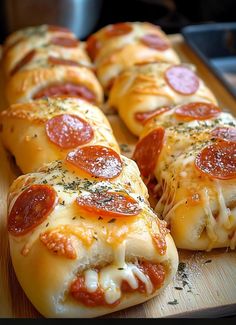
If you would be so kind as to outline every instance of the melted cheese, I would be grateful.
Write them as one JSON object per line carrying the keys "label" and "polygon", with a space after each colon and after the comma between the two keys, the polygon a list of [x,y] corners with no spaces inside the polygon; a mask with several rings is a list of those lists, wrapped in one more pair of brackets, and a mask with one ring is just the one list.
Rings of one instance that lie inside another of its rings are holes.
{"label": "melted cheese", "polygon": [[[213,143],[213,139],[209,134],[215,128],[221,126],[236,126],[236,121],[234,117],[227,113],[222,113],[216,118],[200,121],[195,120],[188,122],[178,121],[172,117],[176,108],[157,117],[147,124],[144,131],[144,135],[151,130],[160,125],[165,127],[166,137],[166,142],[160,156],[154,173],[158,181],[158,185],[162,187],[162,193],[161,197],[157,203],[155,210],[162,215],[165,220],[171,224],[176,211],[182,211],[183,214],[189,214],[188,218],[191,218],[191,203],[187,202],[191,199],[191,193],[196,194],[201,198],[198,202],[199,220],[195,219],[198,224],[195,229],[204,230],[204,223],[208,242],[207,251],[218,245],[221,247],[224,243],[233,247],[235,239],[231,238],[231,234],[236,226],[236,212],[226,206],[230,201],[230,194],[233,198],[236,191],[233,181],[229,181],[213,179],[199,173],[195,167],[194,162],[197,154],[205,147]],[[190,241],[199,240],[202,233],[196,232],[195,238],[190,236],[186,228],[186,237]]]}
{"label": "melted cheese", "polygon": [[115,254],[115,258],[113,264],[103,268],[99,271],[99,275],[96,271],[91,270],[85,271],[85,284],[88,292],[94,292],[99,287],[104,291],[105,299],[108,304],[112,304],[119,300],[122,294],[121,289],[121,285],[123,281],[127,281],[131,288],[135,290],[139,287],[138,279],[145,284],[147,294],[151,294],[153,290],[153,286],[148,276],[146,276],[134,263],[125,263],[125,251],[126,245],[125,241],[117,247]]}
{"label": "melted cheese", "polygon": [[210,203],[210,201],[207,188],[204,188],[203,193],[204,204],[204,208],[206,216],[206,225],[207,233],[211,241],[214,242],[217,240],[217,236],[215,232],[216,221],[213,215]]}
{"label": "melted cheese", "polygon": [[107,267],[101,270],[100,275],[100,284],[105,293],[105,299],[108,304],[112,304],[121,298],[121,287],[122,281],[127,281],[132,289],[137,289],[139,284],[138,283],[137,278],[145,284],[147,294],[149,295],[152,293],[153,287],[151,282],[149,278],[135,265],[131,263],[125,263],[122,269],[118,269],[117,266],[113,265]]}
{"label": "melted cheese", "polygon": [[164,216],[165,216],[167,223],[169,220],[167,217],[168,214],[172,213],[173,209],[174,209],[178,206],[175,205],[174,207],[174,203],[176,192],[176,184],[175,182],[171,183],[168,179],[168,177],[164,180],[163,181],[163,189],[161,197],[158,201],[155,208],[155,211],[160,214]]}
{"label": "melted cheese", "polygon": [[222,225],[227,229],[231,228],[230,227],[229,217],[231,213],[230,209],[226,207],[225,199],[223,195],[222,188],[222,187],[219,181],[217,180],[215,180],[219,205],[218,223],[221,225]]}
{"label": "melted cheese", "polygon": [[[147,297],[154,293],[153,283],[136,262],[135,255],[148,260],[153,258],[154,262],[158,261],[158,255],[155,247],[152,243],[152,236],[149,230],[149,222],[156,222],[156,215],[152,212],[143,196],[146,192],[146,188],[140,178],[138,169],[135,163],[122,155],[123,169],[121,175],[113,180],[109,181],[104,181],[92,179],[84,179],[78,174],[69,170],[62,161],[57,161],[44,166],[38,172],[23,176],[19,179],[19,183],[15,181],[12,186],[15,194],[13,200],[21,193],[22,189],[33,184],[48,184],[54,188],[58,196],[58,203],[55,208],[45,221],[27,234],[18,238],[11,235],[11,240],[18,245],[19,253],[23,250],[26,259],[32,257],[33,253],[32,245],[39,245],[48,260],[55,254],[39,241],[39,236],[45,232],[55,231],[70,236],[73,249],[77,257],[73,261],[73,266],[67,280],[63,282],[60,296],[62,300],[66,299],[69,285],[74,279],[75,274],[82,274],[87,291],[92,294],[99,288],[104,292],[105,301],[110,305],[119,301],[122,297],[121,287],[124,280],[134,290],[139,289],[139,281],[143,283]],[[122,225],[117,219],[115,223],[108,223],[109,219],[105,220],[99,220],[98,216],[90,217],[83,212],[79,212],[73,204],[79,195],[109,190],[118,192],[122,191],[133,197],[139,204],[143,213],[134,218],[127,218]],[[147,244],[151,246],[151,254],[146,247],[138,249],[138,253],[130,251],[130,239],[136,246],[136,241],[133,236],[137,232],[139,237],[142,231],[147,239]],[[86,241],[91,237],[92,244],[87,248]],[[159,262],[163,263],[168,258],[166,253]],[[156,231],[157,235],[160,231],[158,225]],[[13,203],[9,202],[9,208]]]}
{"label": "melted cheese", "polygon": [[86,270],[84,274],[85,278],[85,285],[87,289],[87,291],[91,293],[95,292],[98,288],[98,273],[94,270]]}
{"label": "melted cheese", "polygon": [[82,178],[73,171],[67,170],[62,161],[56,161],[43,167],[39,172],[22,176],[13,183],[12,188],[15,194],[9,202],[8,207],[9,214],[14,203],[23,190],[34,184],[47,184],[51,186],[56,190],[58,198],[58,203],[50,215],[37,227],[23,237],[17,237],[14,239],[22,244],[21,251],[23,255],[27,255],[33,245],[38,239],[41,233],[45,231],[49,231],[58,228],[58,231],[76,237],[78,241],[82,242],[85,247],[90,247],[93,243],[96,237],[95,231],[99,231],[100,240],[103,240],[112,247],[119,245],[129,234],[132,228],[127,224],[109,224],[106,220],[104,225],[95,218],[88,219],[82,213],[82,219],[80,218],[81,214],[75,209],[74,204],[78,195],[85,195],[91,193],[97,193],[103,191],[112,191],[123,192],[133,197],[135,201],[139,202],[140,207],[144,210],[146,206],[146,198],[147,190],[140,178],[138,177],[139,173],[136,164],[122,155],[123,169],[119,177],[111,181],[101,181],[92,179]]}

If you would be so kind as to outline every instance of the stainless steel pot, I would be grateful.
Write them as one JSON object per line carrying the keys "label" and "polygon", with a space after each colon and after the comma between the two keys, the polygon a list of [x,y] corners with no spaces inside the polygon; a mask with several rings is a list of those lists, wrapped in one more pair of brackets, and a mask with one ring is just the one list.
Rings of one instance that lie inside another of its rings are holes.
{"label": "stainless steel pot", "polygon": [[24,27],[45,24],[51,24],[64,26],[69,28],[76,34],[78,38],[85,38],[91,33],[99,18],[103,0],[4,0],[4,9],[3,7],[6,32],[8,34],[16,30]]}

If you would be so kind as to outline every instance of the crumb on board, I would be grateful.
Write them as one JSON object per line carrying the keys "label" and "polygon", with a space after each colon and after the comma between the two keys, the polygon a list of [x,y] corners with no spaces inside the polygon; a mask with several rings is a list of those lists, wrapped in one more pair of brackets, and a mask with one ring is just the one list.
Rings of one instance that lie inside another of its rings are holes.
{"label": "crumb on board", "polygon": [[211,261],[213,260],[209,259],[205,261],[204,264],[207,264],[213,262]]}
{"label": "crumb on board", "polygon": [[175,305],[179,304],[177,300],[177,299],[172,300],[174,301],[168,301],[167,304],[171,305]]}

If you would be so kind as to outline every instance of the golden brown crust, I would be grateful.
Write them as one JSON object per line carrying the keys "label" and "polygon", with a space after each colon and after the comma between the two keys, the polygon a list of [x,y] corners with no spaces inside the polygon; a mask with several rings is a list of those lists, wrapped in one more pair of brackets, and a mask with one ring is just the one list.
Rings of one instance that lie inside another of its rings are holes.
{"label": "golden brown crust", "polygon": [[193,95],[182,95],[173,90],[167,83],[164,76],[166,70],[173,65],[166,63],[160,63],[149,63],[132,67],[123,72],[116,80],[109,95],[109,106],[117,109],[120,116],[132,133],[138,136],[142,131],[144,125],[135,118],[135,114],[141,112],[148,112],[161,107],[187,103],[188,102],[200,101],[216,103],[216,99],[210,90],[206,86],[203,81],[199,79],[200,84],[198,89]]}
{"label": "golden brown crust", "polygon": [[14,156],[19,167],[25,173],[32,171],[40,167],[45,163],[55,160],[64,158],[69,149],[62,149],[52,143],[46,135],[45,126],[46,121],[58,115],[65,114],[74,114],[88,122],[94,130],[94,137],[88,144],[92,145],[97,144],[113,148],[115,151],[119,152],[119,147],[114,137],[110,124],[100,109],[82,100],[73,98],[66,99],[52,99],[32,101],[32,102],[13,105],[1,113],[0,117],[1,125],[1,138],[4,145]]}
{"label": "golden brown crust", "polygon": [[51,40],[55,37],[64,37],[72,39],[76,39],[76,36],[72,32],[60,30],[52,30],[48,29],[48,25],[40,25],[42,26],[30,27],[20,30],[13,33],[8,36],[4,43],[3,50],[3,66],[7,77],[9,77],[11,72],[17,63],[28,53],[33,50],[37,49],[41,50],[45,49],[47,52],[56,53],[63,57],[71,56],[76,57],[76,55],[80,55],[77,57],[83,59],[89,60],[88,59],[85,53],[81,53],[81,46],[78,42],[78,46],[74,48],[67,48],[58,46],[51,44]]}
{"label": "golden brown crust", "polygon": [[71,83],[77,85],[84,86],[94,94],[96,99],[96,104],[101,104],[103,100],[103,94],[102,89],[95,76],[91,70],[85,67],[54,66],[50,67],[41,68],[30,70],[24,70],[20,71],[16,74],[7,82],[6,89],[6,97],[9,104],[12,104],[22,102],[26,102],[32,100],[35,94],[40,90],[48,86],[53,85],[63,85],[63,83]]}
{"label": "golden brown crust", "polygon": [[[160,293],[173,277],[176,271],[178,263],[177,252],[170,234],[164,236],[167,248],[164,255],[155,244],[152,237],[153,231],[158,235],[162,231],[156,216],[147,205],[145,184],[140,184],[140,178],[138,168],[134,162],[122,156],[124,164],[123,172],[118,178],[108,182],[92,181],[87,190],[98,189],[107,186],[113,189],[123,188],[124,180],[129,179],[129,186],[124,190],[137,200],[142,208],[142,212],[136,217],[110,223],[106,219],[102,220],[97,216],[92,217],[84,212],[78,213],[74,201],[84,187],[87,180],[81,178],[79,174],[73,174],[60,162],[49,164],[36,173],[22,176],[15,181],[10,189],[11,197],[9,201],[9,212],[15,199],[26,185],[41,184],[46,182],[56,190],[59,199],[64,201],[64,205],[58,204],[56,207],[44,222],[31,232],[20,238],[10,235],[10,252],[17,277],[26,294],[39,312],[48,317],[93,317],[110,313],[145,301]],[[75,280],[77,275],[81,274],[85,271],[94,268],[115,267],[116,263],[132,263],[138,259],[146,260],[152,263],[160,263],[165,267],[166,277],[161,288],[150,294],[143,294],[136,292],[122,296],[121,301],[116,307],[109,306],[87,307],[71,297],[69,293],[70,284]],[[48,245],[40,239],[45,238],[45,232],[57,234],[54,241],[49,240]],[[63,245],[69,241],[64,238],[62,242],[57,240],[60,233],[69,238],[73,247],[71,251],[71,245]],[[70,182],[79,184],[77,190],[65,186]],[[52,251],[56,246],[57,252]],[[21,252],[25,252],[24,257]]]}
{"label": "golden brown crust", "polygon": [[139,43],[141,38],[148,34],[156,35],[165,40],[165,41],[171,48],[171,45],[166,35],[159,26],[146,22],[128,22],[124,24],[130,25],[131,31],[127,33],[119,35],[113,36],[107,36],[107,30],[109,30],[112,25],[108,25],[98,31],[91,36],[96,39],[99,44],[99,49],[94,62],[98,62],[113,52],[122,48],[127,45],[131,43]]}
{"label": "golden brown crust", "polygon": [[50,44],[43,46],[32,44],[28,39],[15,46],[4,58],[3,65],[7,79],[8,78],[15,73],[15,70],[20,61],[26,57],[30,52],[34,52],[29,62],[28,62],[16,71],[28,69],[26,70],[30,70],[41,67],[46,66],[50,64],[50,57],[73,61],[75,64],[82,65],[92,68],[92,65],[90,60],[83,48],[83,46],[80,42],[76,47],[68,48],[62,47]]}
{"label": "golden brown crust", "polygon": [[157,50],[147,48],[142,44],[133,44],[131,43],[123,48],[113,52],[107,57],[103,60],[97,64],[97,72],[98,78],[102,85],[104,89],[107,93],[111,90],[114,82],[121,72],[130,67],[140,63],[157,62],[164,62],[179,63],[179,61],[175,55],[173,49],[169,49],[164,52],[166,53],[155,51]]}
{"label": "golden brown crust", "polygon": [[[125,69],[138,63],[158,61],[162,62],[179,63],[180,61],[177,54],[173,49],[165,33],[157,26],[147,23],[136,22],[132,23],[128,23],[131,27],[132,30],[128,33],[123,35],[110,37],[106,36],[106,31],[110,28],[110,24],[91,36],[96,39],[99,45],[99,49],[95,61],[95,63],[99,80],[107,93],[108,93],[115,78]],[[159,50],[148,46],[141,41],[142,37],[150,34],[158,36],[167,44],[167,48],[163,50]]]}
{"label": "golden brown crust", "polygon": [[47,25],[45,24],[43,25],[26,27],[16,31],[7,36],[7,37],[4,43],[4,46],[8,47],[14,44],[19,40],[25,39],[29,39],[38,35],[38,36],[45,37],[45,35],[64,36],[75,38],[75,34],[70,31],[69,29],[61,27],[62,26],[57,26]]}
{"label": "golden brown crust", "polygon": [[214,248],[227,247],[235,250],[236,242],[236,212],[235,208],[236,204],[235,199],[236,192],[235,179],[224,180],[215,178],[202,173],[196,168],[195,163],[196,156],[204,148],[214,143],[215,139],[211,134],[212,129],[223,126],[228,127],[236,126],[236,120],[231,114],[225,113],[220,113],[215,117],[210,118],[203,120],[190,120],[180,117],[176,117],[175,112],[178,107],[174,107],[173,109],[151,119],[145,126],[141,135],[141,139],[154,130],[159,127],[163,127],[165,131],[164,145],[158,158],[154,172],[154,174],[161,189],[156,207],[156,211],[162,214],[163,218],[169,223],[171,233],[178,248],[194,250],[210,250]]}
{"label": "golden brown crust", "polygon": [[[83,145],[103,145],[119,152],[119,147],[114,137],[108,121],[98,108],[84,101],[75,98],[32,100],[36,98],[35,94],[46,87],[68,83],[83,86],[95,94],[97,104],[102,103],[103,97],[102,89],[91,70],[85,67],[57,66],[48,64],[48,51],[52,46],[44,49],[40,47],[51,38],[46,26],[40,26],[41,38],[35,35],[35,29],[27,30],[27,39],[12,47],[5,58],[6,69],[9,74],[20,59],[19,51],[23,57],[28,50],[37,48],[33,59],[20,69],[9,79],[6,90],[8,102],[14,104],[8,110],[1,112],[1,133],[4,145],[14,155],[19,166],[25,173],[38,170],[34,173],[21,176],[12,184],[8,197],[8,219],[13,218],[15,205],[22,192],[34,185],[39,186],[47,186],[56,196],[55,204],[46,217],[22,236],[9,232],[11,258],[18,279],[29,299],[42,315],[49,317],[93,317],[107,314],[140,303],[153,297],[163,290],[173,277],[177,269],[178,257],[174,243],[166,227],[166,223],[159,220],[149,206],[147,189],[141,179],[139,171],[135,163],[127,158],[120,156],[121,170],[119,175],[109,180],[103,181],[97,177],[90,175],[85,178],[80,170],[63,160],[68,151],[60,148],[48,139],[45,129],[46,122],[59,115],[66,114],[75,115],[84,120],[93,128],[94,136],[90,142]],[[123,194],[138,206],[137,213],[130,216],[117,214],[112,220],[109,215],[82,211],[76,202],[81,195],[108,192],[108,191]],[[81,275],[96,268],[100,271],[99,280],[106,295],[106,306],[97,306],[90,308],[73,298],[70,292],[71,284]],[[138,281],[133,269],[144,261],[161,266],[164,271],[164,279],[157,288],[153,286],[149,277],[143,269],[138,269],[145,283],[146,293],[136,291],[122,294],[121,283],[131,276]],[[62,53],[56,49],[58,57],[73,59],[79,52],[66,50]],[[10,45],[22,37],[22,31],[9,37],[6,44]],[[112,302],[115,297],[120,289],[120,302],[114,307]],[[101,277],[110,277],[112,282],[106,293],[106,281]],[[43,206],[35,200],[35,213]],[[113,289],[115,281],[118,289]],[[27,205],[27,201],[20,204]]]}

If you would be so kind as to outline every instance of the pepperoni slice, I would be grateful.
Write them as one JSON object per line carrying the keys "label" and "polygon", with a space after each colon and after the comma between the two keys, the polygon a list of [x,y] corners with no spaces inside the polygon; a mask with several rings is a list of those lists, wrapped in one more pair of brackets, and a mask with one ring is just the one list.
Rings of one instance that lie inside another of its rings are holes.
{"label": "pepperoni slice", "polygon": [[236,176],[236,143],[224,141],[220,141],[203,149],[197,156],[195,160],[195,167],[203,173],[214,178],[225,180],[235,178]]}
{"label": "pepperoni slice", "polygon": [[70,33],[71,35],[71,32],[68,28],[60,26],[52,25],[48,25],[48,31],[53,32],[59,32]]}
{"label": "pepperoni slice", "polygon": [[94,93],[85,86],[71,83],[67,82],[69,83],[58,84],[54,84],[46,87],[38,91],[33,97],[33,99],[38,99],[44,97],[58,97],[66,95],[66,96],[77,97],[82,98],[92,103],[96,103],[96,97]]}
{"label": "pepperoni slice", "polygon": [[51,44],[60,46],[69,48],[73,48],[78,46],[79,42],[77,39],[65,37],[53,37],[50,42],[51,42]]}
{"label": "pepperoni slice", "polygon": [[102,45],[100,41],[93,35],[91,35],[88,39],[86,43],[86,49],[89,55],[92,60],[96,60],[95,59]]}
{"label": "pepperoni slice", "polygon": [[15,74],[17,72],[24,66],[32,60],[36,53],[36,51],[34,50],[32,50],[26,54],[15,66],[11,71],[10,74],[11,76]]}
{"label": "pepperoni slice", "polygon": [[187,67],[179,65],[174,65],[176,66],[172,66],[165,71],[165,77],[168,84],[173,90],[183,95],[189,95],[193,94],[198,90],[199,86],[199,79],[195,73]]}
{"label": "pepperoni slice", "polygon": [[86,144],[91,141],[94,136],[93,128],[85,120],[75,115],[63,114],[54,117],[47,121],[45,127],[47,135],[51,142],[52,142],[61,148],[65,149],[74,148],[80,145]]}
{"label": "pepperoni slice", "polygon": [[165,130],[161,127],[156,129],[151,132],[137,143],[133,156],[133,158],[136,162],[139,168],[141,173],[144,177],[148,177],[151,176],[156,166],[156,163],[159,155],[163,146]]}
{"label": "pepperoni slice", "polygon": [[236,128],[230,127],[219,127],[210,132],[213,136],[219,139],[226,140],[224,141],[236,142]]}
{"label": "pepperoni slice", "polygon": [[160,107],[162,108],[157,108],[153,110],[145,112],[139,112],[135,113],[135,118],[139,123],[144,124],[149,120],[155,116],[157,116],[171,109],[168,107]]}
{"label": "pepperoni slice", "polygon": [[133,28],[132,27],[129,23],[118,23],[116,24],[110,25],[106,27],[105,32],[105,34],[108,38],[109,37],[119,36],[127,34],[131,32]]}
{"label": "pepperoni slice", "polygon": [[76,66],[80,66],[78,62],[71,60],[60,58],[55,57],[51,56],[48,57],[48,61],[50,64],[57,65],[61,65]]}
{"label": "pepperoni slice", "polygon": [[201,120],[203,120],[218,116],[221,112],[220,108],[215,105],[211,103],[197,102],[192,102],[194,103],[190,103],[183,105],[179,106],[175,111],[175,114],[180,117],[184,117],[192,119]]}
{"label": "pepperoni slice", "polygon": [[143,36],[142,36],[140,40],[143,44],[149,47],[160,51],[164,51],[168,49],[170,46],[168,42],[162,37],[156,34],[147,34]]}
{"label": "pepperoni slice", "polygon": [[25,235],[44,221],[51,212],[56,204],[57,200],[57,195],[55,191],[51,186],[47,185],[32,185],[27,189],[20,194],[16,200],[12,208],[8,217],[8,231],[14,236],[18,236]]}
{"label": "pepperoni slice", "polygon": [[112,179],[120,175],[122,168],[122,162],[120,157],[113,149],[102,146],[87,146],[85,147],[76,149],[76,150],[69,153],[66,158],[66,161],[70,163],[89,175],[103,179]]}
{"label": "pepperoni slice", "polygon": [[80,209],[87,212],[101,216],[109,217],[132,216],[138,215],[141,210],[137,202],[131,197],[129,195],[117,192],[103,192],[101,193],[89,193],[91,194],[81,196],[76,199],[76,202]]}

